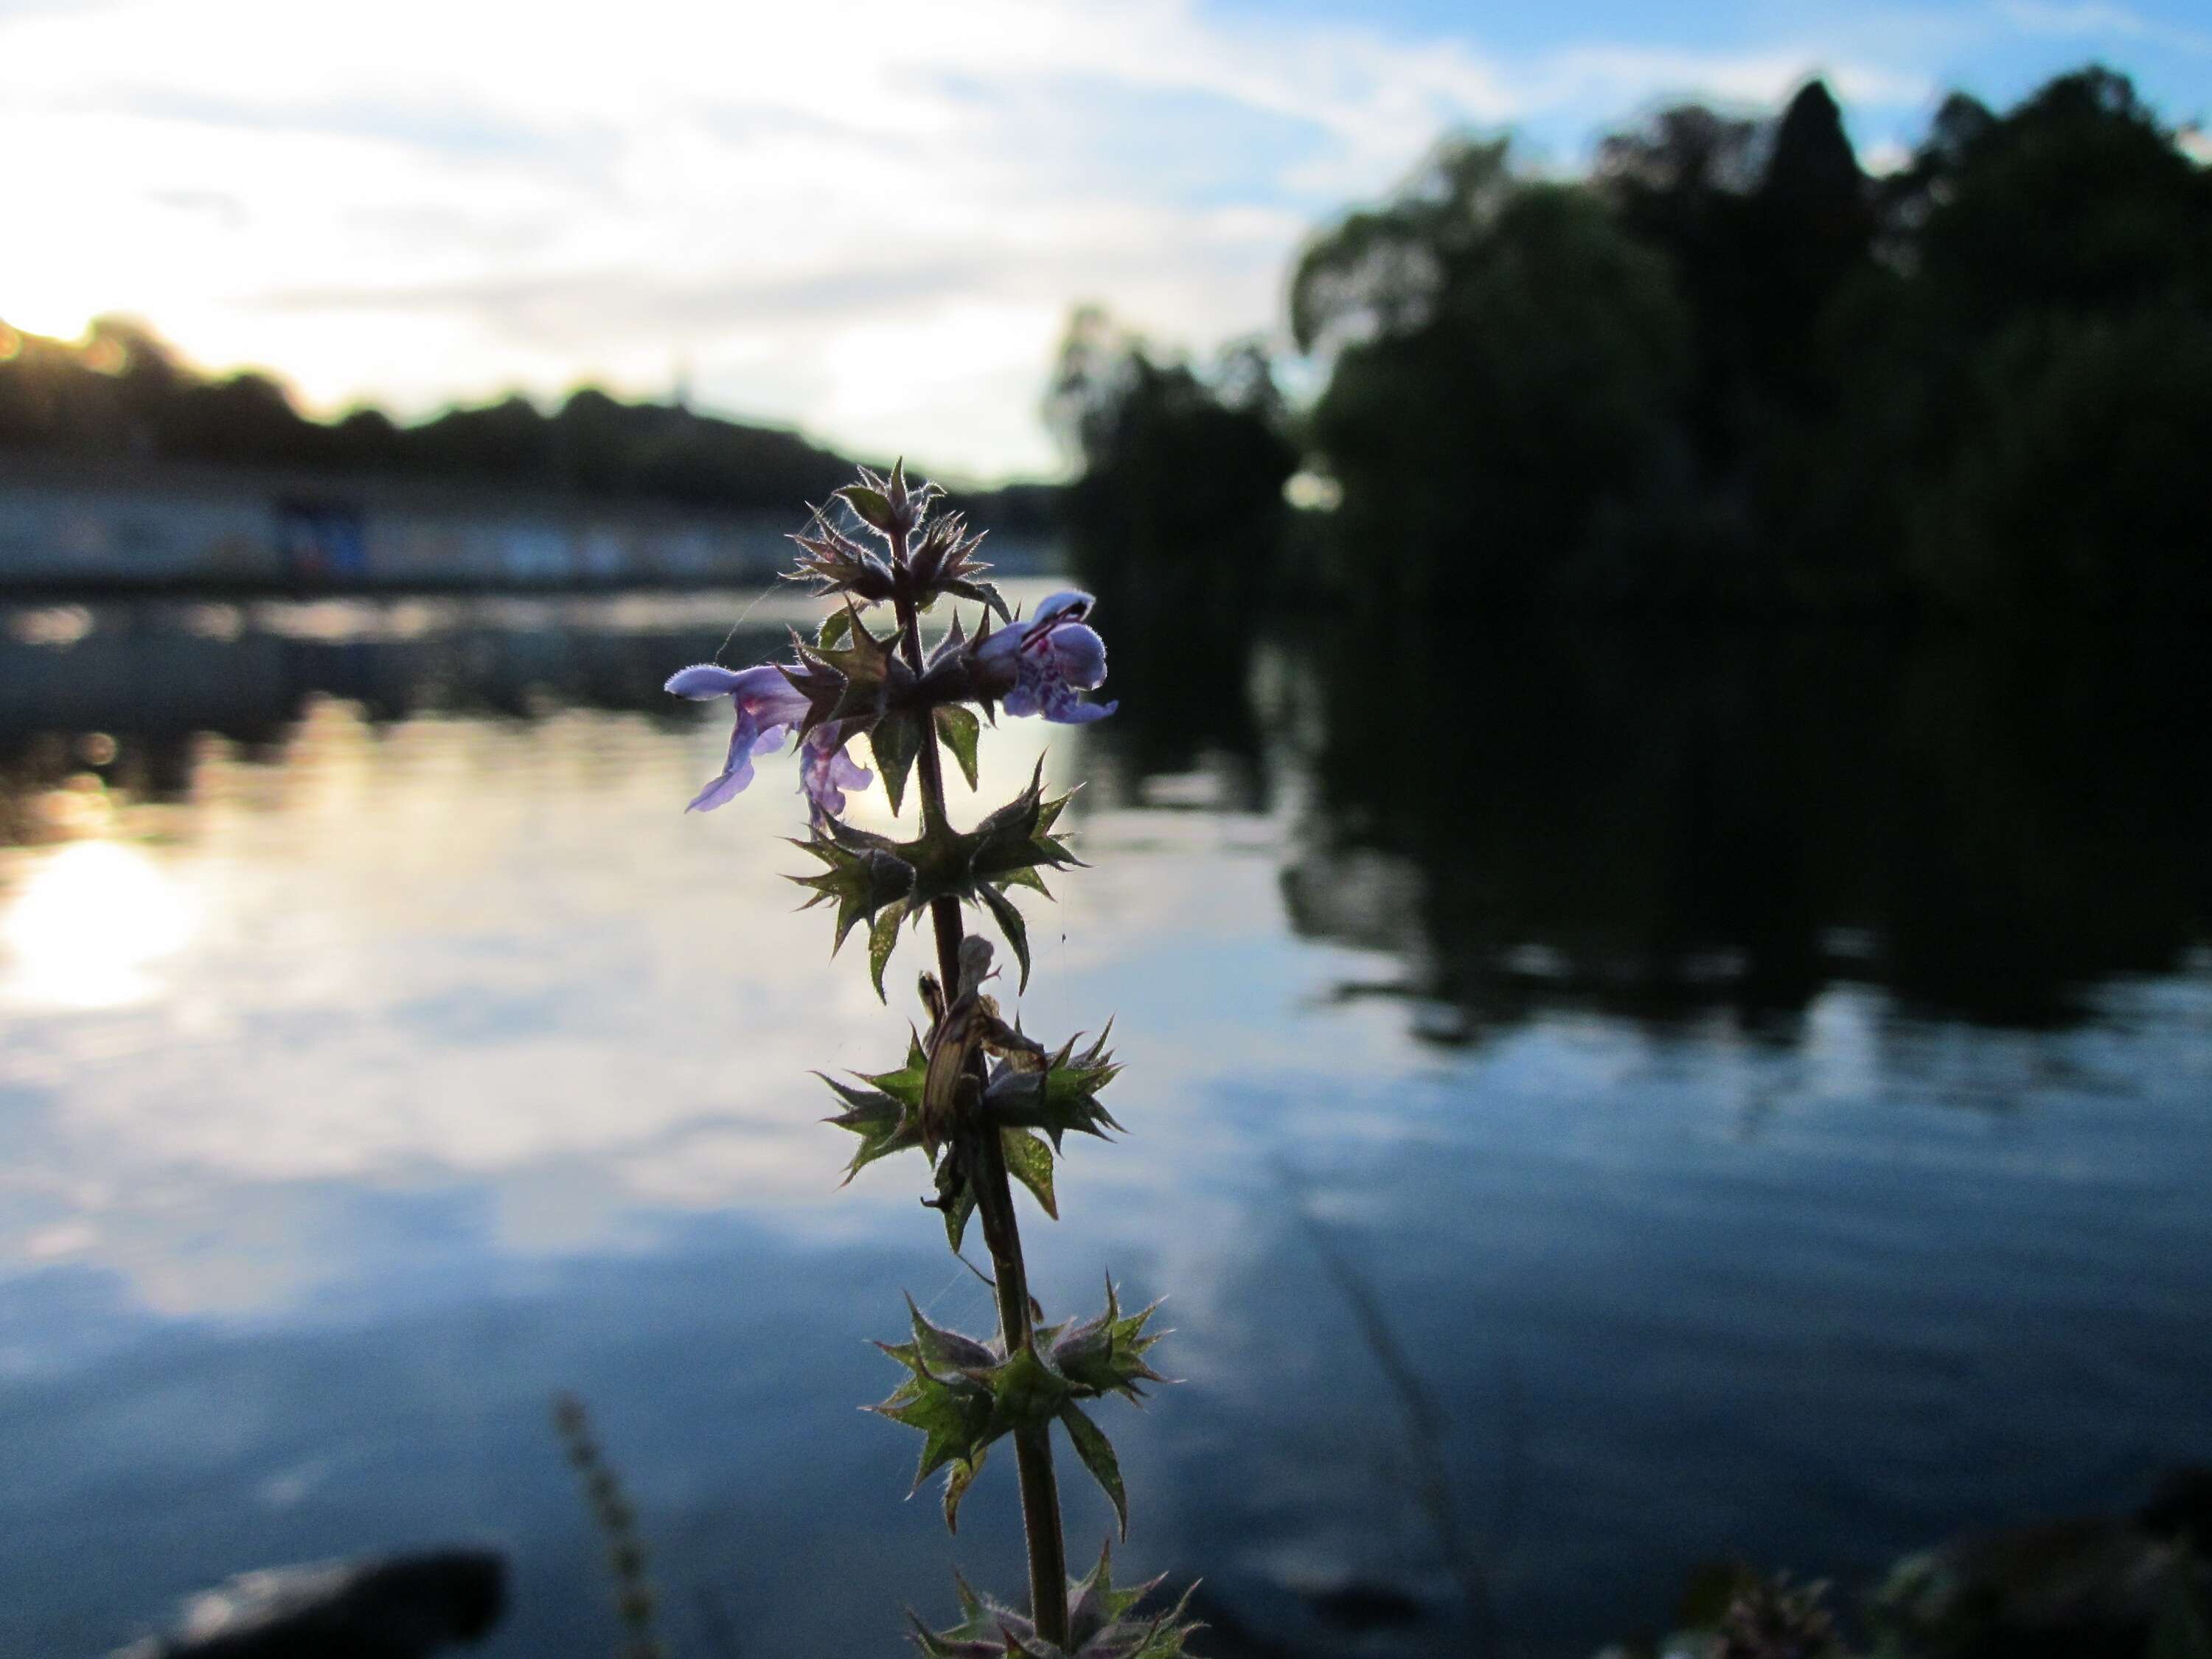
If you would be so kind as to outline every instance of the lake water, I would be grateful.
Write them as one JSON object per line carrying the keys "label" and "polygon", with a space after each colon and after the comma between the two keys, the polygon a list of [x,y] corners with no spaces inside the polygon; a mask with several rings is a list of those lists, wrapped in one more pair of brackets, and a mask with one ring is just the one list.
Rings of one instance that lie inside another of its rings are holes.
{"label": "lake water", "polygon": [[[1858,1583],[1898,1552],[1962,1528],[2131,1504],[2162,1469],[2212,1453],[2212,787],[2202,653],[1786,635],[1374,641],[1143,629],[1106,615],[1121,715],[1080,732],[1009,720],[985,743],[987,805],[1044,761],[1088,861],[1028,906],[1037,970],[1022,1017],[1048,1040],[1115,1020],[1123,1143],[1070,1145],[1058,1224],[1024,1213],[1036,1289],[1051,1316],[1090,1309],[1109,1270],[1133,1297],[1169,1295],[1162,1367],[1182,1380],[1142,1413],[1103,1406],[1132,1492],[1131,1568],[1204,1573],[1223,1607],[1304,1650],[1465,1650],[1464,1582],[1480,1574],[1519,1651],[1568,1655],[1665,1620],[1688,1569],[1727,1554]],[[787,757],[724,812],[681,811],[720,761],[726,720],[659,693],[674,666],[764,657],[804,611],[782,596],[14,608],[0,629],[0,1652],[94,1655],[150,1626],[181,1594],[257,1565],[441,1542],[492,1540],[514,1553],[516,1602],[492,1655],[605,1654],[616,1632],[595,1539],[547,1419],[556,1389],[582,1395],[638,1506],[674,1644],[700,1654],[723,1619],[745,1652],[893,1653],[902,1605],[949,1615],[951,1547],[929,1492],[906,1502],[914,1437],[853,1409],[890,1391],[904,1290],[943,1322],[986,1329],[988,1292],[946,1253],[913,1159],[836,1183],[848,1148],[810,1070],[895,1064],[924,951],[902,947],[887,1012],[787,883],[802,820]],[[1012,1469],[993,1465],[965,1506],[957,1559],[1010,1595],[1022,1584]],[[1323,1614],[1346,1585],[1410,1598],[1419,1622],[1350,1634]],[[1065,1453],[1072,1554],[1094,1550],[1110,1514]]]}

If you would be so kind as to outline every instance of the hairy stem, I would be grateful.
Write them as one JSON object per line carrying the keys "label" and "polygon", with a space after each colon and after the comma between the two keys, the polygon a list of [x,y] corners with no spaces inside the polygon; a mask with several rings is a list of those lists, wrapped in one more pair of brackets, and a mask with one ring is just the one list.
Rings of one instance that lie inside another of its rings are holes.
{"label": "hairy stem", "polygon": [[[956,1155],[964,1158],[987,1248],[991,1255],[1004,1345],[1009,1356],[1030,1341],[1032,1327],[1025,1267],[1010,1181],[1000,1139],[985,1123],[967,1124]],[[1065,1544],[1048,1427],[1018,1431],[1014,1437],[1028,1550],[1031,1613],[1041,1638],[1065,1648],[1068,1636]],[[958,900],[942,896],[931,903],[941,981],[948,1000],[958,992],[958,952],[963,933]],[[895,602],[902,655],[918,678],[924,670],[917,609],[906,580],[904,538],[893,537],[893,561],[901,578]],[[941,758],[933,717],[918,753],[918,787],[925,822],[942,822],[945,810]]]}

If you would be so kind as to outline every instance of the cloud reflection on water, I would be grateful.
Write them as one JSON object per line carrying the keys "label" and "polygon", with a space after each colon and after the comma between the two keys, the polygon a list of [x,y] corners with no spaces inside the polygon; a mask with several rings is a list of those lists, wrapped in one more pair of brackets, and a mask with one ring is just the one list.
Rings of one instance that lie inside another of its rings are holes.
{"label": "cloud reflection on water", "polygon": [[[781,836],[802,826],[788,757],[764,762],[763,783],[710,819],[680,811],[725,740],[713,710],[674,739],[635,715],[574,710],[525,724],[423,715],[376,727],[344,701],[313,697],[278,748],[249,761],[220,738],[200,745],[185,802],[126,811],[116,837],[37,848],[3,899],[10,1042],[0,1073],[12,1110],[15,1189],[36,1195],[11,1229],[18,1261],[68,1259],[118,1273],[165,1313],[272,1311],[313,1288],[377,1269],[281,1194],[320,1185],[482,1191],[493,1250],[571,1251],[619,1238],[645,1212],[741,1208],[804,1236],[839,1237],[910,1223],[911,1186],[877,1170],[842,1195],[834,1186],[842,1150],[810,1068],[880,1062],[887,1020],[861,977],[825,960],[820,917],[796,912]],[[1038,1030],[1102,1020],[1097,985],[1179,987],[1185,995],[1142,998],[1145,1069],[1190,1080],[1282,1051],[1279,1037],[1223,1036],[1213,1003],[1281,988],[1239,960],[1273,931],[1272,866],[1256,858],[1224,884],[1217,820],[1194,818],[1194,846],[1178,855],[1139,820],[1085,814],[1077,819],[1097,852],[1151,845],[1140,866],[1118,859],[1060,883],[1064,903],[1034,926],[1041,983],[1026,1012]],[[1080,769],[1078,736],[1008,720],[986,753],[983,799],[1018,787],[1041,752],[1056,779]],[[910,940],[893,963],[898,993],[924,959]],[[879,788],[857,809],[863,824],[890,823]],[[1105,1174],[1133,1201],[1141,1174]]]}

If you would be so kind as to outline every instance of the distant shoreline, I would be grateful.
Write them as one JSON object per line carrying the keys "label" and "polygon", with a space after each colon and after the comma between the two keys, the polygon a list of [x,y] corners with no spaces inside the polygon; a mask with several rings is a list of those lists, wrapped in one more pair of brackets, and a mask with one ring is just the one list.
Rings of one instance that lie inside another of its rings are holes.
{"label": "distant shoreline", "polygon": [[[117,576],[62,580],[15,580],[0,574],[0,605],[61,604],[126,599],[165,599],[213,603],[277,600],[309,602],[334,599],[617,598],[630,594],[756,594],[775,587],[776,578],[623,576],[604,580],[581,577],[551,580],[410,579],[405,581],[303,584],[278,580]],[[1024,570],[1017,579],[1054,576],[1054,569]],[[794,586],[789,591],[793,598],[805,598],[807,591]]]}
{"label": "distant shoreline", "polygon": [[[789,535],[806,524],[806,509],[731,511],[483,483],[109,460],[29,465],[20,457],[0,457],[0,594],[37,598],[272,596],[700,591],[773,581],[792,560]],[[1006,577],[1060,568],[1064,558],[1057,535],[1017,532],[992,538],[989,562]]]}

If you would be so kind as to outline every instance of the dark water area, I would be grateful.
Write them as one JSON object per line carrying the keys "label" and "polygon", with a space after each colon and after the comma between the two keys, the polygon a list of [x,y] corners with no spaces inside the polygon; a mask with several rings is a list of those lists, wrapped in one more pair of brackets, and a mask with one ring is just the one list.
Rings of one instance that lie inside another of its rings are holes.
{"label": "dark water area", "polygon": [[[1965,1528],[2130,1505],[2168,1468],[2212,1456],[2212,677],[2195,641],[2142,635],[2012,645],[1861,629],[1512,630],[1437,618],[1389,637],[1209,614],[1201,630],[1106,614],[1119,715],[1080,731],[1002,720],[975,811],[1012,792],[1042,754],[1087,860],[1032,908],[1028,1028],[1052,1039],[1115,1018],[1124,1143],[1069,1148],[1058,1224],[1024,1218],[1048,1316],[1088,1309],[1108,1268],[1133,1297],[1168,1294],[1167,1389],[1144,1413],[1102,1409],[1133,1494],[1128,1569],[1203,1574],[1224,1609],[1299,1651],[1468,1652],[1472,1577],[1519,1652],[1569,1656],[1665,1621],[1691,1569],[1728,1555],[1862,1587],[1899,1553]],[[1012,1474],[987,1468],[951,1546],[902,1430],[854,1413],[897,1379],[865,1339],[898,1332],[903,1289],[940,1321],[982,1330],[990,1308],[895,1162],[836,1188],[848,1148],[810,1068],[882,1068],[905,1036],[782,880],[802,818],[787,757],[722,813],[680,810],[719,763],[726,727],[659,690],[675,665],[763,658],[804,607],[745,595],[17,608],[0,617],[0,1653],[100,1654],[155,1624],[183,1593],[256,1565],[444,1541],[488,1540],[514,1553],[517,1595],[493,1655],[605,1653],[616,1635],[598,1544],[547,1418],[556,1389],[582,1395],[638,1506],[673,1646],[696,1653],[723,1618],[747,1651],[895,1652],[902,1606],[951,1613],[950,1564],[1011,1592],[1022,1582]],[[1070,1549],[1087,1555],[1111,1521],[1102,1498],[1070,1484]]]}

